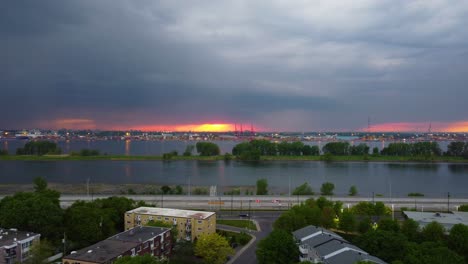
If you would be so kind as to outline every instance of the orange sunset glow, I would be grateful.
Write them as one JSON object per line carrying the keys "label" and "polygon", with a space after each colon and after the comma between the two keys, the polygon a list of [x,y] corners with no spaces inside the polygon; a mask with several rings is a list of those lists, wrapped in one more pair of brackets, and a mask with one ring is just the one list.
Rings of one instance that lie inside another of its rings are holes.
{"label": "orange sunset glow", "polygon": [[[459,121],[457,122],[404,122],[386,123],[376,124],[371,126],[370,132],[428,132],[430,126],[432,132],[451,132],[453,133],[468,132],[468,121]],[[359,131],[367,131],[367,128],[363,128]]]}
{"label": "orange sunset glow", "polygon": [[183,132],[187,131],[198,132],[226,132],[235,130],[234,124],[216,123],[214,124],[190,124],[168,125],[152,125],[133,127],[132,129],[136,130],[147,131],[166,131]]}

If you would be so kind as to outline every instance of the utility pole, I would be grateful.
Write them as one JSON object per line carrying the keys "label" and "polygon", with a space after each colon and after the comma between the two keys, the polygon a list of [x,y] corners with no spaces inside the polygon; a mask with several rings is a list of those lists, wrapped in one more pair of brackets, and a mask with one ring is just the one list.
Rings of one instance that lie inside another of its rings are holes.
{"label": "utility pole", "polygon": [[65,257],[66,253],[66,234],[64,231],[63,246],[63,256],[61,257]]}
{"label": "utility pole", "polygon": [[249,215],[249,221],[251,217],[251,199],[249,199],[249,212],[248,217]]}
{"label": "utility pole", "polygon": [[231,191],[231,216],[233,212],[233,191]]}
{"label": "utility pole", "polygon": [[447,213],[451,212],[450,211],[450,192],[448,192],[447,197]]}

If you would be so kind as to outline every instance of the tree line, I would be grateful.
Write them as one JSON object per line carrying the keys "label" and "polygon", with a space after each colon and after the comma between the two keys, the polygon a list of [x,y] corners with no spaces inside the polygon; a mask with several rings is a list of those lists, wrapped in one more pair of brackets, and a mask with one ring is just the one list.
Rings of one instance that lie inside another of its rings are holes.
{"label": "tree line", "polygon": [[42,178],[36,178],[34,181],[34,192],[18,192],[11,196],[7,196],[0,201],[0,225],[4,228],[16,228],[19,230],[29,231],[41,234],[41,239],[45,239],[58,248],[63,248],[62,239],[66,237],[66,247],[67,251],[87,246],[104,239],[124,230],[124,212],[146,204],[123,197],[112,197],[104,199],[97,199],[93,201],[77,201],[67,208],[63,210],[60,206],[60,193],[54,190],[49,189],[46,181]]}

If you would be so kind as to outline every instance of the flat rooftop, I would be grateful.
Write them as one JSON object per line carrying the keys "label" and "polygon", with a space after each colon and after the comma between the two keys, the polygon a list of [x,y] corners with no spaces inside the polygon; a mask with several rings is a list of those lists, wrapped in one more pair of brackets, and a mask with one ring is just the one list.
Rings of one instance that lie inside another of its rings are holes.
{"label": "flat rooftop", "polygon": [[139,226],[124,232],[118,234],[108,238],[108,240],[117,240],[121,241],[138,242],[143,242],[148,240],[154,237],[166,232],[170,230],[169,228]]}
{"label": "flat rooftop", "polygon": [[116,258],[126,252],[138,246],[140,243],[136,242],[132,242],[115,240],[103,240],[91,246],[76,251],[69,255],[64,257],[64,259],[83,261],[88,262],[101,263],[105,263],[111,260]]}
{"label": "flat rooftop", "polygon": [[38,234],[31,232],[22,231],[18,231],[15,229],[11,229],[1,228],[0,226],[0,247],[7,246],[7,247],[12,245],[20,241],[37,236],[39,236]]}
{"label": "flat rooftop", "polygon": [[214,212],[200,211],[186,210],[166,208],[146,207],[141,207],[125,212],[128,213],[134,213],[139,214],[154,215],[172,217],[192,218],[199,219],[206,219],[210,217],[216,213]]}
{"label": "flat rooftop", "polygon": [[447,213],[421,212],[407,211],[402,212],[408,217],[420,223],[430,223],[434,221],[446,225],[451,226],[457,224],[461,224],[468,225],[468,213],[459,212]]}

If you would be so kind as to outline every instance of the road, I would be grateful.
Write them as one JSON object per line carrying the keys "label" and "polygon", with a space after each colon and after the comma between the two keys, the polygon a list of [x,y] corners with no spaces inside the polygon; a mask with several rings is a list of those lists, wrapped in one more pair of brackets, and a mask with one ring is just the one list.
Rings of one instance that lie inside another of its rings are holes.
{"label": "road", "polygon": [[[273,210],[287,210],[292,206],[304,201],[311,196],[298,196],[294,197],[280,196],[219,196],[215,197],[205,196],[167,195],[163,196],[159,195],[124,195],[125,197],[140,201],[144,201],[159,207],[181,208],[192,209],[202,209],[216,211],[227,210],[232,209],[246,212],[250,210],[264,209]],[[416,207],[422,210],[442,210],[446,211],[449,206],[450,211],[455,211],[460,204],[468,204],[468,198],[449,198],[447,197],[435,198],[415,197],[417,198],[405,197],[396,198],[378,197],[373,198],[367,197],[332,197],[327,198],[335,201],[338,200],[343,202],[344,207],[351,206],[359,202],[366,201],[384,202],[389,207],[393,206],[396,210],[402,207],[412,208]],[[77,200],[90,200],[109,197],[109,195],[95,195],[91,196],[83,195],[62,195],[60,199],[62,207],[67,207]],[[313,196],[315,199],[319,196]],[[0,199],[4,197],[0,196]]]}
{"label": "road", "polygon": [[[253,234],[256,238],[256,240],[239,256],[231,263],[235,264],[253,264],[257,263],[256,255],[256,251],[258,242],[267,236],[272,230],[272,226],[274,221],[280,216],[282,212],[264,212],[260,211],[258,212],[251,212],[251,219],[257,221],[260,227],[260,231],[255,232],[253,231],[249,233]],[[219,215],[221,219],[233,219],[231,212],[223,212]],[[234,212],[237,216],[240,212]],[[247,219],[246,217],[241,219]],[[239,217],[236,219],[240,219]]]}

